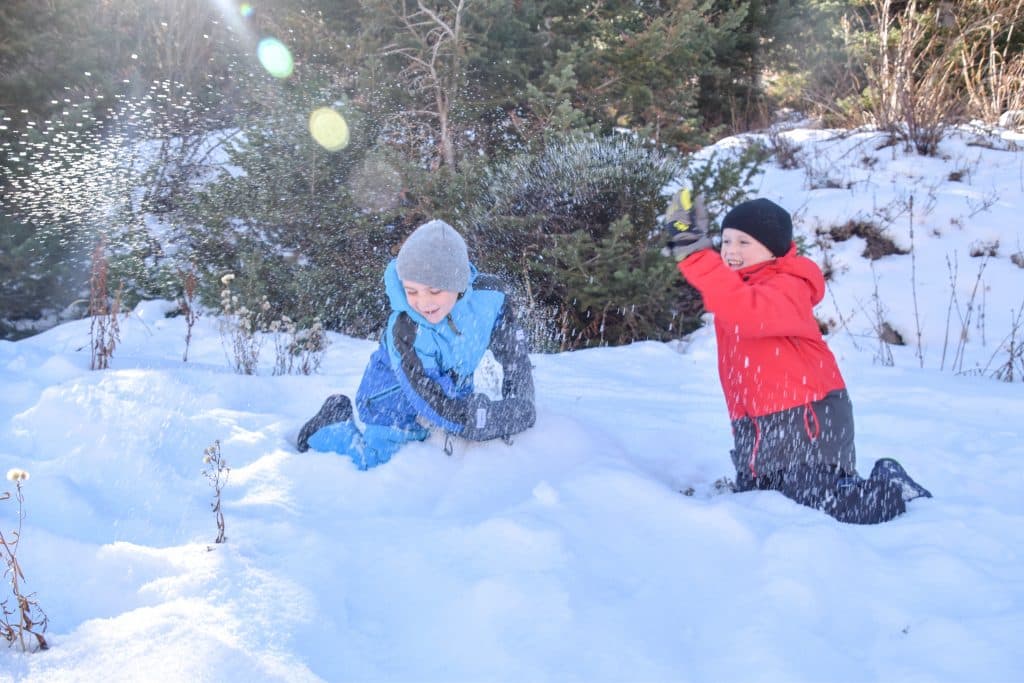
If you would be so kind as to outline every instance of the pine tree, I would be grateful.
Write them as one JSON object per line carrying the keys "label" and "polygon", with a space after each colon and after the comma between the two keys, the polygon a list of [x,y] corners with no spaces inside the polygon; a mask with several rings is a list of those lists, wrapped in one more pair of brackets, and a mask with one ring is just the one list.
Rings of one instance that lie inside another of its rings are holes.
{"label": "pine tree", "polygon": [[70,243],[55,231],[38,231],[31,225],[0,214],[0,309],[3,313],[0,323],[0,339],[15,339],[39,331],[59,320],[62,313],[76,301],[87,299],[87,255],[84,249]]}
{"label": "pine tree", "polygon": [[[402,189],[400,177],[388,186],[386,161],[374,154],[373,122],[345,100],[335,100],[327,74],[318,83],[310,71],[300,80],[283,84],[259,77],[251,84],[260,108],[245,119],[243,127],[224,144],[227,160],[219,177],[205,185],[174,217],[183,236],[178,243],[182,253],[205,273],[207,301],[214,293],[211,288],[225,272],[234,272],[247,287],[241,293],[254,301],[266,297],[276,311],[298,320],[321,318],[327,327],[367,335],[383,323],[378,281],[395,237],[385,229]],[[311,114],[326,103],[347,122],[349,144],[329,150],[317,143],[310,131]]]}

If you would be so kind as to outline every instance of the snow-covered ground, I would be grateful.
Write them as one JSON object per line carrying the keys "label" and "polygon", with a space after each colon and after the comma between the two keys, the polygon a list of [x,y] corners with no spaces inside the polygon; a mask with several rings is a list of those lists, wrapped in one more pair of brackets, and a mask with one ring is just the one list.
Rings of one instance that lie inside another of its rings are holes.
{"label": "snow-covered ground", "polygon": [[[811,255],[834,272],[820,317],[836,324],[830,339],[854,399],[861,473],[879,456],[895,457],[934,494],[888,525],[846,526],[773,493],[716,494],[713,482],[730,473],[728,420],[718,384],[713,336],[707,327],[683,341],[535,356],[538,424],[511,443],[462,444],[448,457],[437,439],[407,446],[389,464],[361,473],[344,457],[293,450],[297,430],[331,392],[353,393],[375,342],[334,335],[320,375],[270,376],[272,345],[258,377],[232,374],[213,317],[199,319],[186,364],[184,320],[163,318],[163,303],[146,302],[122,322],[122,338],[108,371],[89,371],[89,322],[71,322],[17,343],[0,342],[0,470],[26,469],[21,585],[49,615],[48,652],[24,654],[16,647],[0,652],[0,680],[79,681],[960,681],[995,683],[1024,680],[1019,647],[1024,628],[1024,383],[994,380],[1024,298],[1024,270],[1010,259],[1024,247],[1024,152],[975,146],[972,135],[954,135],[943,144],[944,159],[925,159],[879,144],[879,137],[797,129],[787,135],[806,159],[799,169],[766,168],[758,192],[790,208]],[[861,238],[816,247],[814,233],[854,219],[876,223],[908,254],[866,261]],[[228,542],[214,545],[213,489],[202,475],[204,450],[217,441],[231,472],[222,496]],[[887,321],[909,345],[884,348],[872,330]],[[10,540],[18,507],[0,501],[0,530]]]}

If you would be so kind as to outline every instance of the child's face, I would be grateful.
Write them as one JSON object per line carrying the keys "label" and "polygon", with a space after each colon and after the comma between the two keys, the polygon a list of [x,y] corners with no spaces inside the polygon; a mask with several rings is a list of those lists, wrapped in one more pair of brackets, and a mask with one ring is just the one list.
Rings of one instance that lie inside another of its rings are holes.
{"label": "child's face", "polygon": [[443,290],[431,287],[409,280],[403,280],[402,283],[409,305],[432,324],[437,323],[445,319],[452,310],[458,299],[458,292]]}
{"label": "child's face", "polygon": [[731,228],[723,228],[722,235],[721,256],[726,265],[734,270],[758,264],[775,258],[771,251],[763,244],[745,232]]}

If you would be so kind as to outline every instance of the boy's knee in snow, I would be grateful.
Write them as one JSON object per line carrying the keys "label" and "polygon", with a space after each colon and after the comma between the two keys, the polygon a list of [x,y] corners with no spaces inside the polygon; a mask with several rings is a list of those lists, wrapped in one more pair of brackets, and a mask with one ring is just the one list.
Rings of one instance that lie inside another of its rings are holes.
{"label": "boy's knee in snow", "polygon": [[857,524],[875,524],[891,520],[906,511],[906,505],[898,483],[873,478],[864,479],[854,474],[848,474],[834,466],[826,465],[799,465],[783,470],[761,474],[755,478],[741,470],[737,471],[736,491],[757,490],[776,490],[797,503],[822,511],[841,522]]}
{"label": "boy's knee in snow", "polygon": [[[387,462],[397,449],[397,445],[377,439],[368,440],[350,420],[325,426],[312,435],[308,440],[309,446],[318,451],[336,453],[350,458],[359,470],[365,470]],[[371,429],[370,434],[376,433]]]}
{"label": "boy's knee in snow", "polygon": [[408,441],[420,441],[426,439],[430,431],[418,426],[406,429],[381,425],[367,424],[363,436],[363,464],[359,469],[367,469],[388,462],[395,453]]}
{"label": "boy's knee in snow", "polygon": [[334,423],[322,427],[309,437],[307,441],[309,447],[315,450],[325,452],[334,452],[355,458],[356,455],[360,455],[363,447],[361,434],[351,419],[341,422]]}
{"label": "boy's knee in snow", "polygon": [[408,441],[425,439],[429,434],[428,430],[416,425],[406,428],[368,424],[362,432],[354,421],[351,405],[347,398],[339,394],[329,398],[316,416],[307,422],[300,432],[298,442],[299,450],[304,451],[310,448],[323,452],[331,452],[351,458],[354,464],[362,471],[387,462]]}

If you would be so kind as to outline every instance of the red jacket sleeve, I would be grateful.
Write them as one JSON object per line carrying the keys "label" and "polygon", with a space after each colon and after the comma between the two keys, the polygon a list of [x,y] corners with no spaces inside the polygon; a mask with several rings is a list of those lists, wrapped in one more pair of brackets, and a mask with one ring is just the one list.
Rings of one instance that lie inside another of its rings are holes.
{"label": "red jacket sleeve", "polygon": [[677,264],[680,272],[701,293],[706,310],[715,314],[717,322],[727,328],[734,328],[737,334],[744,337],[791,336],[820,337],[820,332],[813,315],[816,292],[823,288],[823,277],[819,288],[804,275],[778,268],[775,262],[765,263],[762,268],[777,270],[769,277],[753,277],[748,280],[738,271],[734,271],[724,264],[719,254],[707,248],[690,256]]}

